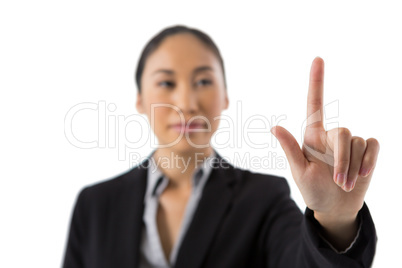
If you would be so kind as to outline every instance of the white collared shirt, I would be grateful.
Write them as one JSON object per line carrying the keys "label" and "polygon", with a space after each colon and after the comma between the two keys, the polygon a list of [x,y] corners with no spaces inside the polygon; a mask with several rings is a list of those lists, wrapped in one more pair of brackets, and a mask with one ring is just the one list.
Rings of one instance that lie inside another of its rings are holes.
{"label": "white collared shirt", "polygon": [[156,165],[155,160],[152,156],[153,154],[149,157],[149,164],[147,176],[147,187],[144,199],[144,208],[142,232],[142,236],[140,250],[140,268],[150,268],[152,267],[169,268],[173,266],[175,262],[181,242],[192,219],[202,193],[204,187],[209,177],[212,170],[213,159],[217,156],[213,149],[213,153],[195,169],[192,178],[192,191],[186,206],[179,233],[176,241],[171,251],[169,260],[166,259],[159,236],[157,224],[157,213],[159,202],[159,197],[168,185],[169,180]]}

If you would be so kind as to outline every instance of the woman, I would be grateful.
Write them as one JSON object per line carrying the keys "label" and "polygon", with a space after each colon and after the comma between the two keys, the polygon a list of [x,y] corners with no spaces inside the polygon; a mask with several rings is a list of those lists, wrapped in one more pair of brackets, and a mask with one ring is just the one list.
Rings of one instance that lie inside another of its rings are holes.
{"label": "woman", "polygon": [[139,61],[136,74],[138,93],[136,107],[139,112],[147,115],[160,144],[146,160],[122,175],[84,188],[79,194],[73,211],[63,267],[304,267],[370,267],[374,256],[377,238],[375,228],[364,197],[369,185],[377,159],[379,145],[376,139],[365,140],[352,135],[348,129],[342,128],[325,131],[320,113],[323,109],[323,60],[317,57],[312,64],[308,97],[308,116],[304,142],[301,149],[291,134],[281,127],[275,127],[272,131],[279,141],[289,161],[293,177],[303,196],[307,206],[303,215],[291,197],[286,178],[255,173],[232,166],[217,153],[210,144],[211,137],[218,127],[220,114],[229,105],[223,61],[218,49],[210,38],[200,31],[183,26],[175,26],[163,30],[151,40],[144,49]]}

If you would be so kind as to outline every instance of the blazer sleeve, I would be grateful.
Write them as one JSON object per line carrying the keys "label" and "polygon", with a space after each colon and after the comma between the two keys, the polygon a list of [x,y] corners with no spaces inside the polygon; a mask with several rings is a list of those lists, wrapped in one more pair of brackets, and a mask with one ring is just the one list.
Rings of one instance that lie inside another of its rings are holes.
{"label": "blazer sleeve", "polygon": [[85,252],[84,252],[86,240],[85,238],[87,222],[84,217],[87,215],[86,210],[85,198],[86,188],[83,188],[79,193],[75,203],[73,211],[71,216],[70,225],[64,256],[62,267],[67,268],[76,268],[85,266],[84,260]]}
{"label": "blazer sleeve", "polygon": [[290,196],[290,189],[285,177],[279,183],[275,204],[270,207],[268,215],[265,222],[266,226],[266,232],[264,238],[264,247],[266,267],[371,267],[374,258],[377,240],[377,236],[374,224],[370,212],[365,202],[358,214],[361,224],[360,232],[357,238],[349,250],[344,253],[336,253],[320,235],[322,227],[314,217],[313,212],[307,206],[304,215]]}

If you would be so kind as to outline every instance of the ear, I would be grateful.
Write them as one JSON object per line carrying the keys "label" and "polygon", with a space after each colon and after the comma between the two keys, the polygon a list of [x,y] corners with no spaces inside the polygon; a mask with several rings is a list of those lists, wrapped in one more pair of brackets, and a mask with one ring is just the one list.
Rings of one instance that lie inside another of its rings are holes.
{"label": "ear", "polygon": [[224,101],[224,105],[223,109],[226,110],[228,108],[229,104],[229,100],[228,95],[226,89],[225,91]]}
{"label": "ear", "polygon": [[136,107],[137,111],[141,114],[144,114],[144,110],[142,100],[142,95],[138,92],[137,91]]}

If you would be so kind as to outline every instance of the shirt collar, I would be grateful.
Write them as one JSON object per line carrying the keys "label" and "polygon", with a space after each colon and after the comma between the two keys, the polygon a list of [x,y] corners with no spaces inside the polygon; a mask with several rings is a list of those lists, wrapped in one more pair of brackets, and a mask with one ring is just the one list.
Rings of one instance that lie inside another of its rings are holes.
{"label": "shirt collar", "polygon": [[[147,170],[148,180],[146,194],[146,198],[149,196],[160,195],[168,184],[169,180],[157,166],[157,163],[153,157],[155,152],[154,150],[148,158],[149,162],[148,172]],[[200,180],[206,179],[208,178],[212,168],[212,161],[218,156],[213,148],[212,154],[204,161],[194,170],[192,178],[193,182],[193,185],[196,189],[199,184]]]}

